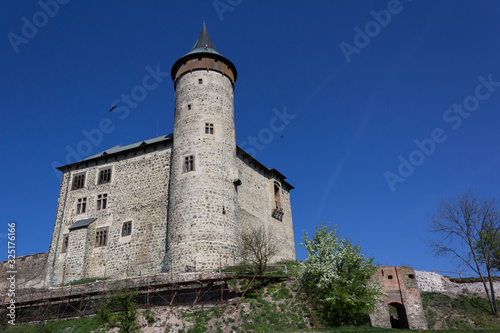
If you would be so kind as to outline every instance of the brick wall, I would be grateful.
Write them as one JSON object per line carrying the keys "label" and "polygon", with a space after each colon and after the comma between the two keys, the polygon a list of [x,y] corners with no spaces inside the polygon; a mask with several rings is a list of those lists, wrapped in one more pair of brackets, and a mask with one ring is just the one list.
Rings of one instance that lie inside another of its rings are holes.
{"label": "brick wall", "polygon": [[374,313],[370,315],[372,326],[390,328],[396,323],[392,322],[389,313],[389,306],[393,306],[397,310],[399,322],[397,325],[401,325],[401,329],[405,327],[412,329],[427,329],[427,322],[424,313],[420,294],[417,283],[415,272],[412,267],[397,266],[399,267],[389,266],[384,267],[379,267],[377,275],[373,279],[379,282],[384,295],[376,307]]}

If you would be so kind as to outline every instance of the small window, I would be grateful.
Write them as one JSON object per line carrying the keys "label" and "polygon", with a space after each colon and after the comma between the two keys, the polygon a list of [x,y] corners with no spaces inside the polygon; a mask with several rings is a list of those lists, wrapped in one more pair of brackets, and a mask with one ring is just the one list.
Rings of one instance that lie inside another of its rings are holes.
{"label": "small window", "polygon": [[76,214],[81,214],[86,212],[86,204],[87,198],[85,197],[83,198],[79,198],[77,201],[77,207]]}
{"label": "small window", "polygon": [[407,276],[411,279],[414,279],[415,278],[414,274],[410,274]]}
{"label": "small window", "polygon": [[97,197],[97,210],[103,210],[107,208],[107,201],[108,195],[106,194],[99,194]]}
{"label": "small window", "polygon": [[200,78],[198,81],[199,84],[203,84],[203,79]]}
{"label": "small window", "polygon": [[131,235],[132,226],[132,222],[130,221],[123,223],[122,230],[122,237],[128,236]]}
{"label": "small window", "polygon": [[188,103],[187,108],[188,111],[192,109],[192,105],[190,103],[189,105]]}
{"label": "small window", "polygon": [[111,179],[111,168],[107,168],[107,169],[100,170],[99,175],[98,184],[100,184],[109,183]]}
{"label": "small window", "polygon": [[205,123],[205,127],[204,132],[206,135],[213,135],[215,134],[214,125],[213,123]]}
{"label": "small window", "polygon": [[108,228],[102,228],[96,230],[96,236],[95,247],[99,247],[106,246],[107,244],[107,234]]}
{"label": "small window", "polygon": [[68,246],[69,242],[69,234],[63,236],[63,240],[62,253],[66,253],[67,251]]}
{"label": "small window", "polygon": [[85,174],[81,174],[79,175],[75,175],[73,179],[73,183],[72,188],[74,190],[79,189],[84,187],[85,178]]}
{"label": "small window", "polygon": [[184,167],[184,172],[187,172],[194,171],[194,155],[188,155],[190,156],[185,156]]}
{"label": "small window", "polygon": [[392,275],[388,275],[388,279],[392,280],[393,278],[393,276]]}

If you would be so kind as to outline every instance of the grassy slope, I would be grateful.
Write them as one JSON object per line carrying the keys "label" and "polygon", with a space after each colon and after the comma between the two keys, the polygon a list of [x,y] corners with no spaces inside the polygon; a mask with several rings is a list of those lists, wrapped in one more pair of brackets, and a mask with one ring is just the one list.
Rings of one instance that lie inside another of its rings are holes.
{"label": "grassy slope", "polygon": [[[491,329],[500,333],[500,319],[491,315],[489,302],[485,299],[478,296],[470,296],[462,295],[451,297],[445,294],[424,292],[422,295],[422,299],[429,328],[436,329]],[[496,302],[500,303],[500,299]]]}
{"label": "grassy slope", "polygon": [[[181,319],[181,324],[171,331],[186,332],[340,332],[387,332],[392,330],[372,328],[367,324],[355,327],[321,328],[310,329],[310,323],[320,323],[317,314],[310,312],[311,306],[307,306],[296,291],[293,281],[249,286],[249,280],[232,281],[231,288],[246,295],[242,298],[233,300],[232,304],[205,310],[186,308],[175,308],[176,316]],[[500,319],[494,317],[489,314],[489,305],[487,301],[479,297],[472,297],[464,296],[452,297],[438,293],[423,293],[422,297],[426,316],[431,329],[442,329],[438,332],[472,332],[483,328],[482,332],[500,332]],[[14,327],[7,327],[6,332],[60,332],[72,326],[72,330],[64,331],[76,333],[97,330],[100,324],[96,317],[79,319],[65,320],[35,325],[18,325]],[[157,321],[151,325],[158,327],[158,332],[163,332],[167,328],[160,328],[159,323],[171,322],[172,318],[167,315],[160,318],[161,311],[171,311],[170,307],[159,307],[152,312]],[[406,330],[397,330],[397,332],[418,332]],[[146,325],[144,318],[142,322]]]}

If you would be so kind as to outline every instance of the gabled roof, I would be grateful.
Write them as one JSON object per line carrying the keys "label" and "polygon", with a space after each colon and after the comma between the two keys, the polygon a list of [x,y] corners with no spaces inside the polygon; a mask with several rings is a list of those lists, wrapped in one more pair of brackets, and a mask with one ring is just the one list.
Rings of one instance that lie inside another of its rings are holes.
{"label": "gabled roof", "polygon": [[167,134],[169,135],[164,135],[154,138],[138,142],[124,146],[118,145],[106,150],[94,155],[88,157],[77,162],[68,164],[57,168],[62,171],[66,167],[72,165],[90,161],[98,159],[104,157],[121,153],[153,144],[165,141],[169,141],[173,139],[173,134]]}
{"label": "gabled roof", "polygon": [[76,222],[71,226],[69,228],[70,231],[73,230],[81,228],[85,228],[86,227],[96,220],[96,218],[90,218],[88,219],[80,220]]}

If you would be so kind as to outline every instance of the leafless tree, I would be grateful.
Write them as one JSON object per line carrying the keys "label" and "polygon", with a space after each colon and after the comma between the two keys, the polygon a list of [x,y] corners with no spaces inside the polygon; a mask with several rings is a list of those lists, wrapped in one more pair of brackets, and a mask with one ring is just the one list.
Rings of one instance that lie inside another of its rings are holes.
{"label": "leafless tree", "polygon": [[253,226],[248,231],[240,233],[240,249],[243,257],[250,261],[257,266],[259,274],[263,274],[268,262],[272,256],[276,255],[278,251],[278,244],[275,238],[268,232],[266,230],[264,226]]}
{"label": "leafless tree", "polygon": [[[492,242],[488,241],[492,233],[498,233],[500,225],[500,211],[498,203],[495,199],[490,200],[482,198],[470,189],[451,199],[443,199],[437,204],[434,212],[430,217],[429,231],[437,236],[429,242],[436,256],[450,255],[458,259],[459,266],[465,266],[471,269],[480,276],[491,307],[492,314],[498,315],[498,311],[493,284],[491,277],[492,261]],[[485,269],[489,280],[489,291],[484,276]]]}

